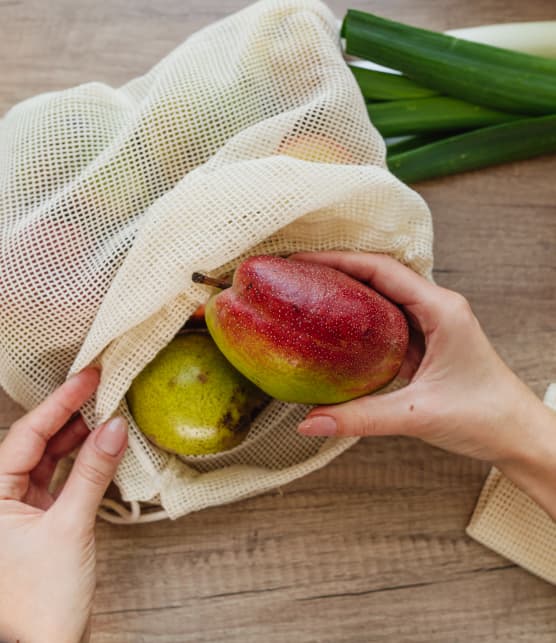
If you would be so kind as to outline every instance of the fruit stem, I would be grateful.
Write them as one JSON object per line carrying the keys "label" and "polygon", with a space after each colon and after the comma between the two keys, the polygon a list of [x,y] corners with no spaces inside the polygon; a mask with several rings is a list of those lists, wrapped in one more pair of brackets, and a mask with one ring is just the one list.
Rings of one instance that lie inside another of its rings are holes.
{"label": "fruit stem", "polygon": [[192,275],[192,280],[193,282],[209,286],[212,286],[221,289],[225,289],[231,287],[231,282],[221,279],[211,277],[195,271]]}

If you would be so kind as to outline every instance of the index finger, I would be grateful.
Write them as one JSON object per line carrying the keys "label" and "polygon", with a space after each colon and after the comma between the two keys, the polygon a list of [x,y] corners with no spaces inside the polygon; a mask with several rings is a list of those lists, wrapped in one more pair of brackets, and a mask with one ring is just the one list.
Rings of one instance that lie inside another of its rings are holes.
{"label": "index finger", "polygon": [[13,424],[6,437],[0,446],[0,474],[19,474],[29,472],[38,464],[42,457],[49,439],[61,429],[71,417],[89,398],[97,388],[99,381],[99,371],[95,368],[87,368],[69,379],[38,406]]}
{"label": "index finger", "polygon": [[401,305],[409,306],[422,300],[424,296],[432,296],[436,286],[414,271],[392,257],[383,254],[345,251],[329,251],[331,252],[299,253],[291,256],[290,259],[320,263],[324,264],[351,275],[360,281],[367,282],[390,299]]}
{"label": "index finger", "polygon": [[394,302],[404,307],[417,318],[424,332],[434,327],[436,316],[439,310],[439,301],[438,294],[439,288],[414,271],[388,255],[372,253],[345,251],[329,251],[331,252],[297,253],[292,255],[290,259],[323,264],[341,271],[352,276],[358,280],[367,283]]}

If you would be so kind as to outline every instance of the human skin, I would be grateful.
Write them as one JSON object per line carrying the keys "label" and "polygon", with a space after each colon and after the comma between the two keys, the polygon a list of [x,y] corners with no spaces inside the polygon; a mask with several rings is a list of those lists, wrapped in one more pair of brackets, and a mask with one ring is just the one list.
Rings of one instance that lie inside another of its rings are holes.
{"label": "human skin", "polygon": [[[493,463],[556,519],[556,414],[547,407],[516,377],[495,352],[463,296],[434,285],[389,257],[358,253],[297,254],[296,259],[323,262],[367,282],[403,308],[412,326],[410,348],[400,374],[411,382],[404,389],[384,395],[362,397],[343,404],[314,408],[299,428],[305,435],[370,436],[399,434],[417,437],[447,450]],[[119,417],[89,434],[82,420],[71,416],[97,388],[99,375],[94,369],[87,369],[71,379],[39,407],[14,424],[0,448],[0,641],[31,643],[76,643],[83,637],[91,607],[95,583],[95,555],[94,526],[96,510],[128,443],[125,422]],[[57,460],[81,444],[81,448],[68,482],[57,499],[47,491]]]}
{"label": "human skin", "polygon": [[[88,368],[71,378],[40,405],[13,425],[0,447],[0,641],[28,643],[76,643],[85,637],[95,586],[95,547],[94,528],[97,509],[127,446],[127,426],[123,418],[116,418],[90,432],[79,414],[76,418],[75,413],[98,387],[99,373],[95,368]],[[70,476],[59,494],[50,494],[49,487],[58,460],[81,446]]]}
{"label": "human skin", "polygon": [[342,404],[314,408],[298,429],[304,435],[353,436],[405,435],[419,438],[433,445],[455,453],[490,462],[556,519],[556,414],[539,400],[533,392],[515,375],[494,350],[465,298],[459,294],[433,284],[392,258],[383,255],[347,252],[299,253],[294,259],[323,263],[342,271],[370,285],[400,306],[408,317],[411,327],[410,347],[400,373],[409,383],[405,388],[388,394],[362,397]]}

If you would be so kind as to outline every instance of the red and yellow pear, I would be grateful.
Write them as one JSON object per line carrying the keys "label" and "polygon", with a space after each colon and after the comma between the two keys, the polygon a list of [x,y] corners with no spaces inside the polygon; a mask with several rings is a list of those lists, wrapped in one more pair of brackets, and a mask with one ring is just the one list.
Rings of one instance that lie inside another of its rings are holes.
{"label": "red and yellow pear", "polygon": [[236,369],[269,395],[283,401],[313,404],[329,404],[341,402],[374,392],[388,384],[397,374],[403,362],[408,346],[408,325],[405,316],[396,305],[368,286],[339,271],[325,265],[270,256],[255,256],[247,259],[237,267],[231,285],[196,273],[193,277],[195,281],[226,288],[208,300],[205,315],[208,329],[218,347]]}

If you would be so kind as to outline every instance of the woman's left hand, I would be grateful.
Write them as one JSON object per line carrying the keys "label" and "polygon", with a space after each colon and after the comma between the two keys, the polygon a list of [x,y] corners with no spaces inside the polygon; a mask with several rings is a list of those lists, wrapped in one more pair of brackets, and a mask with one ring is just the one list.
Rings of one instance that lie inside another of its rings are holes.
{"label": "woman's left hand", "polygon": [[[83,637],[90,614],[96,579],[94,526],[97,509],[127,446],[127,424],[122,418],[114,418],[90,433],[81,417],[74,415],[97,388],[100,374],[95,368],[88,368],[68,380],[40,405],[15,423],[0,446],[0,641],[31,643],[77,643]],[[57,461],[82,444],[69,478],[59,494],[51,494],[49,488]]]}

